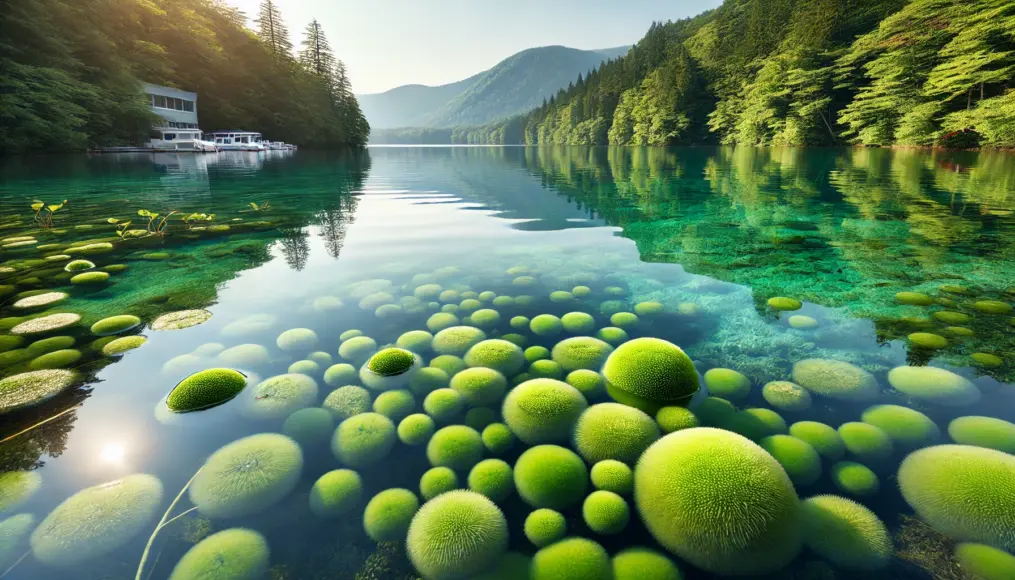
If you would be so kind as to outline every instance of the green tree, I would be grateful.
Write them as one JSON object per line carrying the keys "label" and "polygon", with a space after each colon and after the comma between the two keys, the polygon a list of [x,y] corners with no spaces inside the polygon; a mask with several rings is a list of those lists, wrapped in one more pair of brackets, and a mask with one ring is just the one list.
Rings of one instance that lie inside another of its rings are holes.
{"label": "green tree", "polygon": [[291,58],[293,46],[289,39],[289,33],[276,2],[272,0],[262,0],[259,9],[259,15],[255,22],[258,26],[258,37],[268,46],[271,53],[278,58]]}

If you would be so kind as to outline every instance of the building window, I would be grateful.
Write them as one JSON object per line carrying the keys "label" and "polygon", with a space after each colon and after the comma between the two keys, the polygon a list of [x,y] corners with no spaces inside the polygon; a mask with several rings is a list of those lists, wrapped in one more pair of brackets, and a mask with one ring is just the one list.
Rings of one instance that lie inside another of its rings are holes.
{"label": "building window", "polygon": [[183,101],[183,110],[187,112],[194,112],[194,102],[192,101],[185,101],[187,100]]}
{"label": "building window", "polygon": [[173,140],[176,138],[176,134],[172,133],[168,133],[164,134],[164,140],[169,141]]}

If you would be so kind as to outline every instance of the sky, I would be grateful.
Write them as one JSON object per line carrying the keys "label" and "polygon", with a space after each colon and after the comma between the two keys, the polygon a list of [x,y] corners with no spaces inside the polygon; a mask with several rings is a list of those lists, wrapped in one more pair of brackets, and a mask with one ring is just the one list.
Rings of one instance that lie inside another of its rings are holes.
{"label": "sky", "polygon": [[[720,0],[276,0],[290,31],[291,40],[297,48],[307,24],[315,17],[319,20],[335,53],[346,65],[354,92],[360,94],[380,92],[406,84],[440,85],[461,80],[491,67],[516,52],[538,46],[561,45],[582,49],[610,48],[634,43],[642,37],[652,22],[679,19],[719,6]],[[260,0],[225,0],[241,9],[252,19],[256,16]]]}

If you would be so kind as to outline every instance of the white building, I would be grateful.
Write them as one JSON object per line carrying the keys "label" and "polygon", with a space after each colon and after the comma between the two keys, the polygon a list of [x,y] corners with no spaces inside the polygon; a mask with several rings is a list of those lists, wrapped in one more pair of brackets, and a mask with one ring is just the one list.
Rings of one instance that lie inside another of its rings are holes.
{"label": "white building", "polygon": [[150,101],[152,111],[161,119],[153,125],[148,146],[156,151],[216,151],[217,147],[212,143],[203,140],[203,136],[198,124],[197,105],[197,93],[146,83],[142,86]]}

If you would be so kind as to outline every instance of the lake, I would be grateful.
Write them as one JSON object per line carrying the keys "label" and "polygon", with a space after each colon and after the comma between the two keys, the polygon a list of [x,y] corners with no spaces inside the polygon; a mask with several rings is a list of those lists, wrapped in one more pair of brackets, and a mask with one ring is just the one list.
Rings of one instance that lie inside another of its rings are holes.
{"label": "lake", "polygon": [[[428,577],[515,578],[538,550],[526,533],[560,537],[559,522],[525,525],[534,507],[552,507],[564,517],[568,536],[589,538],[535,558],[546,579],[561,569],[595,578],[605,557],[639,545],[670,557],[688,579],[759,572],[774,578],[965,578],[951,554],[957,539],[1012,549],[1015,428],[1015,154],[872,149],[379,147],[356,153],[293,152],[29,157],[0,161],[0,575],[13,580],[146,578],[399,579],[418,577],[403,544],[425,472],[427,495],[455,487],[486,490],[500,509],[462,511],[497,523],[442,540],[436,525],[408,531],[427,539],[412,558],[434,566]],[[798,515],[797,501],[827,493],[863,503],[882,523],[845,548],[813,539],[838,534],[843,505],[811,503]],[[633,480],[615,490],[586,471],[603,458],[631,465],[660,434],[654,412],[689,405],[658,421],[671,434],[647,450]],[[200,370],[226,368],[215,380],[238,382],[229,396],[200,384],[174,413],[173,388]],[[609,368],[626,343],[662,349],[620,371]],[[638,392],[671,382],[677,390],[701,382],[681,399]],[[683,439],[694,426],[724,429],[713,442]],[[737,478],[773,493],[737,497]],[[675,343],[694,363],[674,380],[683,354],[648,337]],[[954,461],[969,478],[953,481],[939,466]],[[388,344],[403,348],[387,363],[371,355]],[[946,513],[950,500],[960,511],[981,500],[966,519]],[[583,410],[590,404],[617,414],[598,419]],[[491,364],[472,346],[491,339]],[[764,503],[730,524],[740,504]],[[706,515],[700,530],[689,524],[699,506]],[[602,505],[582,502],[596,484]],[[761,442],[771,456],[738,436]]]}

